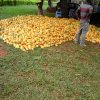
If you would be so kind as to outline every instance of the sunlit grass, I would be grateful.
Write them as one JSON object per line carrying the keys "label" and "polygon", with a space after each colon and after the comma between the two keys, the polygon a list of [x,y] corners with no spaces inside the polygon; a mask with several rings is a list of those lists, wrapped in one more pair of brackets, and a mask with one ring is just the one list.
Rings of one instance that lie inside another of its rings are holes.
{"label": "sunlit grass", "polygon": [[[36,4],[32,5],[24,5],[10,6],[6,6],[0,7],[0,19],[12,17],[20,15],[37,15],[37,9],[38,9]],[[51,15],[49,12],[49,14],[46,12],[44,11],[46,10],[48,6],[47,7],[47,2],[44,2],[43,8],[45,15],[49,16],[53,16],[55,15],[51,13]]]}

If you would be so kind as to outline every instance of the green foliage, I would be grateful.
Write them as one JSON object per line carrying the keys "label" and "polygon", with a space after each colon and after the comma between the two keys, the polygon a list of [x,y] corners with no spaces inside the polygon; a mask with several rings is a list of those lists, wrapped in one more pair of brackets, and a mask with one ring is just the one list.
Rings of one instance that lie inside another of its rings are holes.
{"label": "green foliage", "polygon": [[[35,3],[31,1],[33,0],[16,0],[16,5],[23,5],[21,4],[25,5],[29,4],[33,4]],[[7,1],[9,0],[3,0],[3,4],[2,4],[0,0],[0,3],[1,5],[14,5],[14,2],[11,0]]]}
{"label": "green foliage", "polygon": [[[34,4],[35,3],[34,0],[16,0],[16,5],[23,5]],[[3,4],[1,1],[1,0],[0,1],[0,5],[14,5],[14,4],[13,0],[3,0]],[[53,2],[57,0],[52,0]],[[47,1],[49,0],[45,0],[43,1]]]}

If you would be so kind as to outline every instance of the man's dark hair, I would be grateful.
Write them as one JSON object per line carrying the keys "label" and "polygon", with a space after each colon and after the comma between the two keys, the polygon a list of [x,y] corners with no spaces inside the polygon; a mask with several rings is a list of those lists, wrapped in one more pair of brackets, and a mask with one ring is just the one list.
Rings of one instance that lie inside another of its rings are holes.
{"label": "man's dark hair", "polygon": [[93,4],[91,0],[86,0],[88,4],[93,5]]}

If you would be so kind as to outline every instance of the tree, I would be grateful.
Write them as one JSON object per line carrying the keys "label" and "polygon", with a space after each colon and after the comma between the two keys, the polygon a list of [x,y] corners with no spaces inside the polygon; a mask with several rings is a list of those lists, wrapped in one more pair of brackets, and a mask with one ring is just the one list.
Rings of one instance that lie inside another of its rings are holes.
{"label": "tree", "polygon": [[36,3],[38,7],[38,15],[43,15],[43,4],[44,0],[40,0],[42,1]]}
{"label": "tree", "polygon": [[16,5],[16,0],[13,0],[13,4]]}
{"label": "tree", "polygon": [[[62,17],[66,18],[67,16],[68,18],[68,1],[71,1],[69,0],[60,0],[60,4],[62,12]],[[42,9],[44,0],[36,0],[39,2],[36,3],[38,7],[38,15],[43,15],[43,7]],[[51,1],[52,0],[48,0],[48,4],[51,6],[52,6]]]}
{"label": "tree", "polygon": [[62,17],[66,18],[67,16],[68,18],[68,0],[60,0],[60,4],[62,12]]}
{"label": "tree", "polygon": [[10,0],[7,0],[7,4],[10,5]]}
{"label": "tree", "polygon": [[[39,2],[36,3],[38,7],[38,15],[43,15],[43,4],[44,0],[36,0]],[[48,0],[48,5],[51,9],[52,6],[52,4],[51,0]]]}
{"label": "tree", "polygon": [[48,5],[51,9],[52,5],[52,4],[51,0],[48,0]]}

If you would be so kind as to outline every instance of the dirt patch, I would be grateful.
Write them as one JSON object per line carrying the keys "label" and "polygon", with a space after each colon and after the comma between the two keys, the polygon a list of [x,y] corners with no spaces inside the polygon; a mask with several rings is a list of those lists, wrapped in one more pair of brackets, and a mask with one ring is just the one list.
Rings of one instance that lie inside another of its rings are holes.
{"label": "dirt patch", "polygon": [[3,45],[0,45],[0,57],[3,57],[7,55],[7,51],[3,48]]}

